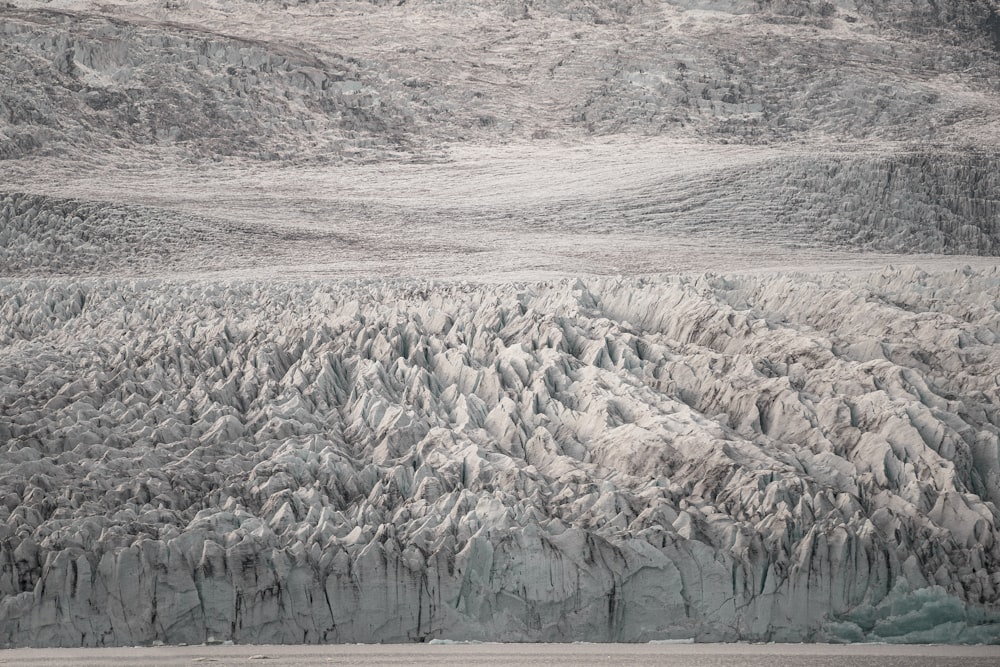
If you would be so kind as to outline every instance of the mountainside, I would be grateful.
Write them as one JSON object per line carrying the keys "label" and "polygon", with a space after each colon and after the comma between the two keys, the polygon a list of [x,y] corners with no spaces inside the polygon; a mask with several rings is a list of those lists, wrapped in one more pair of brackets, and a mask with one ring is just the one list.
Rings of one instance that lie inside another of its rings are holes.
{"label": "mountainside", "polygon": [[797,140],[819,143],[883,140],[995,146],[1000,28],[997,5],[989,0],[846,2],[776,1],[688,2],[408,2],[404,3],[322,2],[290,6],[241,2],[181,2],[19,3],[3,10],[0,77],[13,84],[0,100],[0,157],[175,145],[200,158],[229,155],[263,159],[370,159],[421,153],[438,142],[546,140],[626,133],[757,143]]}
{"label": "mountainside", "polygon": [[[777,248],[825,253],[853,250],[996,255],[1000,64],[998,8],[988,1],[906,2],[451,2],[274,4],[239,2],[20,3],[0,9],[0,195],[31,206],[4,206],[8,261],[0,269],[5,275],[121,269],[125,272],[274,269],[308,264],[319,274],[362,275],[389,264],[393,275],[459,275],[655,271],[705,268],[676,243],[704,235],[764,258]],[[150,265],[135,248],[108,263],[24,253],[23,246],[45,245],[53,223],[69,238],[93,224],[82,214],[62,223],[66,198],[94,211],[133,206],[154,207],[129,219],[152,219],[169,235],[176,226],[202,228],[223,261],[213,262],[201,252]],[[606,248],[606,233],[643,240],[622,253],[636,269],[575,246]],[[276,254],[232,229],[249,224],[263,236],[296,239]],[[520,226],[545,237],[543,257],[524,252]]]}
{"label": "mountainside", "polygon": [[840,641],[1000,643],[1000,97],[1000,5],[992,0],[448,0],[279,2],[235,0],[16,0],[0,5],[0,646],[96,646],[225,641],[256,643],[423,641],[440,638],[509,641]]}

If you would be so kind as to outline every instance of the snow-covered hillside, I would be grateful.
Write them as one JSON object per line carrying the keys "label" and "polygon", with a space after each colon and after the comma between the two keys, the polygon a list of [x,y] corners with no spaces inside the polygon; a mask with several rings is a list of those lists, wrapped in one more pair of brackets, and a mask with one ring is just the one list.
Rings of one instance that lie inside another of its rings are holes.
{"label": "snow-covered hillside", "polygon": [[168,643],[422,641],[436,638],[544,641],[661,639],[1000,643],[1000,135],[1000,8],[994,0],[449,0],[284,2],[235,0],[14,0],[0,5],[0,647]]}

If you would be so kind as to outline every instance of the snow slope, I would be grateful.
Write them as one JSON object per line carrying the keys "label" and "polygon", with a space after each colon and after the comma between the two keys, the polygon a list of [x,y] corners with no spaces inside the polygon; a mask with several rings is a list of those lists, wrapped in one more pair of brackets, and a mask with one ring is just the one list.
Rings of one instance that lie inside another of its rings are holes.
{"label": "snow slope", "polygon": [[0,193],[0,276],[180,274],[215,272],[244,275],[491,277],[506,280],[542,275],[609,274],[863,264],[872,267],[892,260],[891,253],[994,255],[1000,252],[1000,172],[996,159],[977,154],[908,152],[817,155],[798,149],[735,148],[661,141],[639,145],[617,142],[584,148],[468,150],[446,163],[269,168],[263,173],[245,166],[209,168],[189,175],[174,168],[155,173],[100,169],[67,175],[65,165],[42,177],[18,174],[20,192]]}

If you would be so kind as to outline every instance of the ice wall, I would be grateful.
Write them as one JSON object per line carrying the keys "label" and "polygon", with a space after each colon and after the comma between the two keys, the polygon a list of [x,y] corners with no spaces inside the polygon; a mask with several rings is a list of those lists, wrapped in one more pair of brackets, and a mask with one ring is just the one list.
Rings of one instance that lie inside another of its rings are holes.
{"label": "ice wall", "polygon": [[439,637],[500,640],[842,640],[992,642],[1000,641],[998,540],[1000,273],[965,270],[934,275],[909,268],[854,278],[808,275],[601,280],[496,287],[444,284],[5,280],[0,288],[0,645],[88,646],[217,640],[252,642],[412,641]]}

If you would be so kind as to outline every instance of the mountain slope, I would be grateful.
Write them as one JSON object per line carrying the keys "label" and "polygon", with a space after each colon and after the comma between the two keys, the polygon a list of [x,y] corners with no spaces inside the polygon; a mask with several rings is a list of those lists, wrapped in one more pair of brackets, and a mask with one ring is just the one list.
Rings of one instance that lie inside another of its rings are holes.
{"label": "mountain slope", "polygon": [[74,151],[181,143],[191,155],[337,159],[360,152],[371,157],[424,148],[424,141],[504,141],[629,132],[743,142],[895,140],[980,143],[997,120],[997,9],[984,0],[943,2],[690,2],[406,3],[399,7],[358,3],[314,3],[290,7],[253,3],[102,4],[98,14],[87,3],[69,4],[74,10],[3,9],[3,79],[16,84],[3,99],[4,157],[43,151]]}

